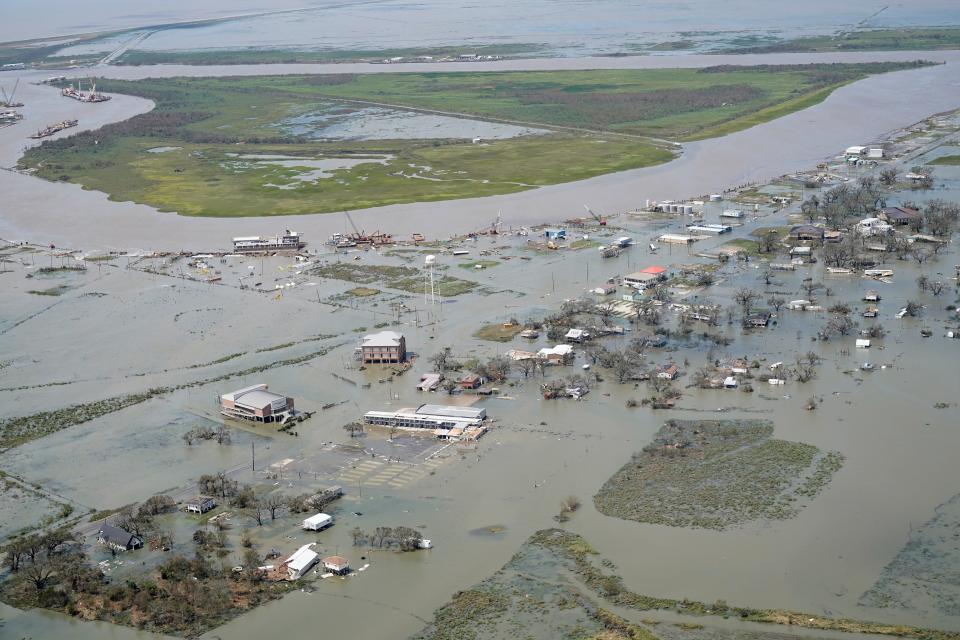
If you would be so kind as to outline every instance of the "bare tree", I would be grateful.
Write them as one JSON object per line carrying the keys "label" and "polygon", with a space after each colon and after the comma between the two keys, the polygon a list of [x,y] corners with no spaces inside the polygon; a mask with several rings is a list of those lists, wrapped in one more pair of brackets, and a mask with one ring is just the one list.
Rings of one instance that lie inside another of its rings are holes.
{"label": "bare tree", "polygon": [[879,179],[880,183],[886,186],[891,186],[897,183],[898,173],[897,168],[892,166],[883,169],[880,173]]}
{"label": "bare tree", "polygon": [[354,421],[347,424],[343,425],[343,428],[350,436],[352,438],[356,437],[358,433],[362,433],[364,429],[362,424]]}
{"label": "bare tree", "polygon": [[782,307],[786,302],[785,298],[778,296],[772,296],[767,299],[767,304],[773,308],[775,312],[779,312]]}
{"label": "bare tree", "polygon": [[256,500],[246,508],[247,514],[256,525],[257,526],[262,526],[264,521],[265,509],[263,504],[260,500]]}
{"label": "bare tree", "polygon": [[748,313],[759,296],[758,292],[752,289],[746,288],[738,288],[734,294],[734,300],[740,305],[744,316]]}
{"label": "bare tree", "polygon": [[276,493],[272,493],[264,498],[262,502],[263,507],[269,512],[271,520],[275,520],[277,515],[277,511],[285,506],[285,502],[282,496]]}

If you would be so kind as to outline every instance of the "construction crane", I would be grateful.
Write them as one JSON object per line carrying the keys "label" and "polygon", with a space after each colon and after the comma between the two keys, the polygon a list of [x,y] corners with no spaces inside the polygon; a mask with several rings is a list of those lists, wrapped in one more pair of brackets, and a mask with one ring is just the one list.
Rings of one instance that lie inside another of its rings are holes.
{"label": "construction crane", "polygon": [[585,203],[584,207],[589,214],[597,221],[600,226],[606,226],[607,222],[605,218],[593,212]]}
{"label": "construction crane", "polygon": [[14,101],[15,95],[19,82],[19,77],[15,82],[10,94],[8,95],[4,89],[0,86],[0,96],[2,96],[2,100],[0,100],[0,107],[8,108],[23,107],[23,103],[18,103]]}

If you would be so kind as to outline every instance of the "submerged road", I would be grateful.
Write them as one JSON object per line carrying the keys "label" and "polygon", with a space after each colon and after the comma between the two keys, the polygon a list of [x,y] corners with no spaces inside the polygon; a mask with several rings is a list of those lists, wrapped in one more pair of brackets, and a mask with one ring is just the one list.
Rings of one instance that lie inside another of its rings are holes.
{"label": "submerged road", "polygon": [[[505,195],[472,199],[387,206],[350,212],[358,225],[404,237],[415,231],[430,237],[442,237],[486,227],[501,210],[505,226],[531,225],[581,215],[583,202],[600,212],[621,212],[642,206],[645,200],[679,199],[805,169],[851,145],[867,143],[933,114],[960,107],[960,51],[825,54],[784,54],[753,56],[685,56],[512,60],[491,63],[282,65],[108,67],[96,69],[100,76],[129,79],[176,76],[267,75],[290,73],[361,73],[535,69],[651,68],[701,67],[716,64],[777,64],[928,59],[948,64],[873,76],[836,90],[826,101],[805,110],[728,136],[683,145],[683,155],[666,164]],[[158,212],[149,206],[109,201],[104,193],[83,190],[77,185],[47,182],[13,171],[0,171],[0,238],[92,249],[159,250],[226,250],[233,235],[267,235],[286,228],[299,230],[314,247],[331,233],[345,230],[344,215],[332,214],[252,218],[193,218]],[[0,131],[0,167],[13,167],[27,145],[36,143],[27,137],[36,128],[70,117],[80,119],[80,126],[61,135],[126,119],[153,108],[149,101],[121,95],[104,104],[85,104],[61,98],[54,88],[21,83],[26,121]],[[34,83],[50,73],[23,76]],[[77,77],[89,72],[77,69]]]}

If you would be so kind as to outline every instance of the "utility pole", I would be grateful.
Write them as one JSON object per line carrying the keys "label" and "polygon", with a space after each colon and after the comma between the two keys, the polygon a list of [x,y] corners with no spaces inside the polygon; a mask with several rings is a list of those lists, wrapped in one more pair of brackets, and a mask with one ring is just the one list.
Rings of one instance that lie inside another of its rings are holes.
{"label": "utility pole", "polygon": [[255,472],[255,457],[254,442],[251,441],[251,462],[252,472]]}

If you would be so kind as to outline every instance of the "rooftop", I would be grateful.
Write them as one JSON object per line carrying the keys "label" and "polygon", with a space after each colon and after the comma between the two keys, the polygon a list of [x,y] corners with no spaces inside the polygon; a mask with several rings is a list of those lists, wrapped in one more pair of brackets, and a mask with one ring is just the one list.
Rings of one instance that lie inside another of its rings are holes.
{"label": "rooftop", "polygon": [[392,331],[384,331],[364,336],[362,343],[362,347],[398,347],[403,338],[402,334]]}

